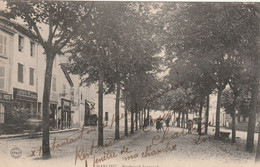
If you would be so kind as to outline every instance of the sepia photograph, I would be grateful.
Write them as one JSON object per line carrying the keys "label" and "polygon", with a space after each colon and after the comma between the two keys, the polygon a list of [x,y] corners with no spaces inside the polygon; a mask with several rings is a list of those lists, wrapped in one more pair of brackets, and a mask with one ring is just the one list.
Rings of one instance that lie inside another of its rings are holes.
{"label": "sepia photograph", "polygon": [[199,1],[195,2],[157,1],[103,1],[31,0],[0,0],[0,167],[220,167],[249,167],[260,166],[260,2],[207,2]]}

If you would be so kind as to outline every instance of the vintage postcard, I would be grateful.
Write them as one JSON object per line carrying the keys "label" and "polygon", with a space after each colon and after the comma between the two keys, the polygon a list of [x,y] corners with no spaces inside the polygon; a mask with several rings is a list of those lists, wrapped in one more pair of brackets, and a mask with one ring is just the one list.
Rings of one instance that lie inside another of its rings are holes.
{"label": "vintage postcard", "polygon": [[145,167],[177,167],[258,166],[260,162],[260,42],[260,2],[186,2],[164,1],[57,1],[1,0],[0,5],[0,155],[1,159],[0,167]]}

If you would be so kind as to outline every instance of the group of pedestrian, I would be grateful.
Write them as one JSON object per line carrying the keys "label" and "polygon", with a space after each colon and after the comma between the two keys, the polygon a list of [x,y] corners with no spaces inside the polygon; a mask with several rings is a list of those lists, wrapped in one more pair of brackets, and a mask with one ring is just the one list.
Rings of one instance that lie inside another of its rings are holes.
{"label": "group of pedestrian", "polygon": [[164,132],[163,123],[163,119],[159,117],[160,118],[157,118],[156,122],[156,126],[157,132],[160,132],[162,129]]}
{"label": "group of pedestrian", "polygon": [[168,117],[164,120],[164,119],[160,117],[156,119],[156,126],[157,132],[164,131],[164,128],[163,125],[165,121],[166,127],[169,127],[169,124],[171,119],[172,118]]}
{"label": "group of pedestrian", "polygon": [[[165,131],[164,130],[164,126],[163,128],[164,121],[167,128],[168,127],[169,127],[170,122],[171,118],[169,117],[168,117],[165,119],[164,119],[160,117],[154,120],[155,122],[157,132]],[[192,120],[188,120],[187,125],[188,132],[189,134],[192,133],[193,128],[193,124],[194,124]],[[153,119],[150,119],[150,125],[153,125]]]}

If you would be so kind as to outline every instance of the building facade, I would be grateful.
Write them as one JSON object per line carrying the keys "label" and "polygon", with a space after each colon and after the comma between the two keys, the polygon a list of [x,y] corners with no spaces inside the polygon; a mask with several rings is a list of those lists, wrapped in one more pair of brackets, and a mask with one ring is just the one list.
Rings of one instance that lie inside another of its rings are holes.
{"label": "building facade", "polygon": [[1,101],[0,109],[1,114],[0,123],[3,124],[7,124],[11,125],[17,122],[23,123],[23,120],[30,118],[37,118],[37,88],[36,79],[35,75],[37,71],[37,54],[38,44],[32,39],[34,38],[29,38],[25,28],[6,19],[2,17],[0,19],[0,50],[1,54],[0,59],[0,75],[1,79],[0,83]]}
{"label": "building facade", "polygon": [[[0,133],[9,133],[8,130],[13,133],[21,132],[25,127],[21,128],[28,119],[42,119],[42,112],[44,81],[46,63],[46,58],[42,47],[28,32],[26,28],[1,16],[0,19]],[[93,88],[80,86],[80,77],[69,75],[65,65],[68,61],[68,55],[63,56],[57,55],[54,61],[51,88],[49,113],[50,119],[50,129],[61,129],[84,126],[86,114],[91,114],[95,109],[92,107],[94,99],[90,96],[96,96],[92,89]]]}
{"label": "building facade", "polygon": [[13,59],[11,55],[13,55],[12,45],[14,40],[14,35],[16,32],[12,29],[8,28],[3,22],[0,22],[0,124],[2,124],[6,122],[10,122],[10,117],[11,113],[6,111],[10,111],[12,106],[12,97],[11,76],[11,71],[10,66],[12,63]]}

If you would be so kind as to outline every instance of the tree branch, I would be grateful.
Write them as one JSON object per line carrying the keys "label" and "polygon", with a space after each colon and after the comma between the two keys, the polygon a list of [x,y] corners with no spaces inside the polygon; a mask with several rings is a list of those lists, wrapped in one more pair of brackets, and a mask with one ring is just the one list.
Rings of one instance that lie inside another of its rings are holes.
{"label": "tree branch", "polygon": [[51,37],[51,39],[53,39],[58,27],[58,22],[55,26],[52,34],[53,34]]}
{"label": "tree branch", "polygon": [[51,13],[49,13],[49,18],[50,16],[49,21],[50,19],[49,24],[49,33],[48,40],[47,38],[48,43],[52,43],[52,39],[51,36],[53,36],[53,22]]}
{"label": "tree branch", "polygon": [[36,24],[36,22],[34,22],[30,16],[26,14],[25,17],[28,21],[29,24],[31,24],[38,38],[38,39],[42,46],[46,45],[45,44],[45,43],[42,37]]}
{"label": "tree branch", "polygon": [[70,41],[71,37],[68,37],[65,41],[58,46],[58,50],[60,50]]}

